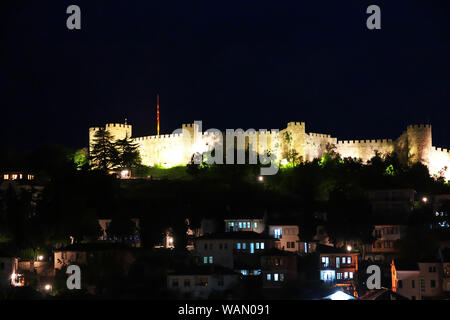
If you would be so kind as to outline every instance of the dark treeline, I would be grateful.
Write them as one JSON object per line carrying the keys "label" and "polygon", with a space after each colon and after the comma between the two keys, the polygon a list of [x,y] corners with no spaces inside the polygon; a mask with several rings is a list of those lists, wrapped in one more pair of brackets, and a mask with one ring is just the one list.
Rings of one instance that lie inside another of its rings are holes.
{"label": "dark treeline", "polygon": [[[327,212],[328,218],[327,224],[333,241],[343,238],[356,238],[369,243],[372,223],[367,195],[368,190],[384,189],[411,188],[419,192],[433,194],[450,193],[450,188],[443,178],[431,177],[423,164],[402,165],[394,154],[385,156],[377,155],[368,164],[352,159],[340,159],[338,155],[329,154],[312,162],[304,162],[282,168],[276,175],[259,178],[260,167],[256,165],[189,165],[185,168],[191,179],[135,180],[119,180],[100,171],[90,170],[85,166],[81,168],[74,162],[77,152],[59,146],[46,146],[25,154],[14,154],[3,151],[0,160],[1,166],[7,170],[29,170],[36,174],[35,184],[46,186],[31,216],[27,208],[29,200],[23,191],[19,198],[11,188],[2,191],[0,219],[0,239],[19,249],[36,249],[65,245],[72,236],[75,242],[89,241],[99,238],[98,218],[110,218],[122,222],[115,224],[114,232],[119,235],[125,233],[119,226],[127,226],[126,219],[141,218],[141,233],[144,246],[149,248],[161,240],[162,233],[169,227],[173,229],[177,247],[185,247],[186,218],[195,226],[199,225],[202,218],[215,218],[219,221],[226,217],[249,216],[263,216],[299,224],[302,239],[311,239],[318,221],[314,216],[314,212]],[[421,209],[426,212],[426,219],[418,220],[422,226],[428,223],[432,215],[430,209]]]}

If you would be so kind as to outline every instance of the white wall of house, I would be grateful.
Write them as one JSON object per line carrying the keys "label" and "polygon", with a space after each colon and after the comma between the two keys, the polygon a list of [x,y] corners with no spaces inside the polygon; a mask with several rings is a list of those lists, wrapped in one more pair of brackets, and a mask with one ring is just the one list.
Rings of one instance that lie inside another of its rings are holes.
{"label": "white wall of house", "polygon": [[206,298],[210,295],[212,291],[223,291],[229,288],[233,285],[239,281],[239,274],[228,274],[226,275],[167,275],[167,288],[175,291],[181,294],[191,294],[197,298]]}
{"label": "white wall of house", "polygon": [[443,274],[442,264],[438,262],[428,263],[420,262],[419,265],[421,281],[421,293],[423,297],[435,297],[440,296],[443,292],[442,284]]}
{"label": "white wall of house", "polygon": [[278,246],[279,244],[279,249],[293,252],[297,252],[301,251],[300,245],[299,234],[299,230],[298,226],[294,225],[269,225],[268,228],[269,235],[279,239]]}
{"label": "white wall of house", "polygon": [[226,219],[225,221],[224,219],[225,225],[225,232],[240,231],[250,231],[258,233],[262,233],[265,229],[265,224],[263,219]]}
{"label": "white wall of house", "polygon": [[11,278],[12,274],[17,273],[18,262],[17,258],[11,257],[0,257],[0,288],[2,288],[9,287],[11,283]]}
{"label": "white wall of house", "polygon": [[448,292],[450,292],[450,262],[444,262],[443,265],[443,279],[442,283],[443,291]]}
{"label": "white wall of house", "polygon": [[404,296],[412,300],[422,300],[421,290],[420,285],[420,273],[418,270],[410,271],[397,270],[396,273],[397,285],[396,283],[397,288],[396,292],[399,294]]}

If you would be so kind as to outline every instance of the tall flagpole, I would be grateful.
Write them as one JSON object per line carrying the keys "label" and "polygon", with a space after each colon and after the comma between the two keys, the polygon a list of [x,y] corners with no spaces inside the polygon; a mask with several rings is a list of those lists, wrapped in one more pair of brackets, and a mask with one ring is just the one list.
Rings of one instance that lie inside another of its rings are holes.
{"label": "tall flagpole", "polygon": [[158,137],[160,133],[160,127],[159,112],[159,94],[157,94],[157,133]]}
{"label": "tall flagpole", "polygon": [[160,164],[160,154],[159,137],[160,131],[159,114],[159,94],[157,94],[157,161],[159,166]]}

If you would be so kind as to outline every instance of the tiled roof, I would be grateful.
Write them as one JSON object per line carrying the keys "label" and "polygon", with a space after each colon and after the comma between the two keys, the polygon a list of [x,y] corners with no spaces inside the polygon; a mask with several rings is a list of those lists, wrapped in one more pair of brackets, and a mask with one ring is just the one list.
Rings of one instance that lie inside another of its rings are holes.
{"label": "tiled roof", "polygon": [[256,239],[254,240],[261,239],[269,239],[278,240],[264,233],[258,233],[250,231],[238,231],[236,232],[220,232],[208,234],[205,235],[197,238],[199,240],[212,239],[210,240],[219,239],[217,240],[224,239],[228,239],[245,240],[250,239],[248,240]]}

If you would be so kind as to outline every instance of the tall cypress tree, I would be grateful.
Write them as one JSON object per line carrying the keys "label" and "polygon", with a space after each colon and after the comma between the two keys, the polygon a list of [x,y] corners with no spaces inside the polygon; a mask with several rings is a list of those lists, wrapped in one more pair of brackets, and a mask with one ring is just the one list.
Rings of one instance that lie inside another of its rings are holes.
{"label": "tall cypress tree", "polygon": [[117,151],[113,142],[113,136],[105,128],[101,128],[95,133],[93,146],[90,155],[91,164],[93,168],[105,171],[114,167],[115,167],[118,162],[119,152]]}
{"label": "tall cypress tree", "polygon": [[125,139],[120,139],[115,142],[115,146],[118,152],[117,165],[123,168],[132,168],[137,166],[141,164],[141,159],[137,144],[127,137],[123,138]]}

